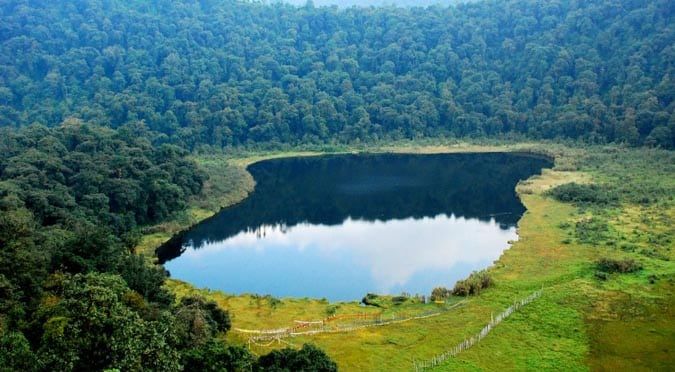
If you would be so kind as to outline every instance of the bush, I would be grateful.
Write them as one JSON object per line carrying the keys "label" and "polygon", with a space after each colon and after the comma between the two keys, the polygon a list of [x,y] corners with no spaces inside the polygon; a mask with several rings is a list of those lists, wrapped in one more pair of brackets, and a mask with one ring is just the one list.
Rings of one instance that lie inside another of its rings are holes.
{"label": "bush", "polygon": [[288,348],[279,350],[275,350],[266,355],[260,357],[257,362],[254,371],[305,371],[328,372],[337,371],[337,365],[321,350],[312,345],[306,344],[300,350],[296,350]]}
{"label": "bush", "polygon": [[607,187],[594,184],[578,184],[573,182],[554,187],[546,193],[559,201],[566,202],[584,204],[592,204],[605,206],[617,204],[618,200],[618,197],[615,191]]}
{"label": "bush", "polygon": [[235,371],[250,370],[255,360],[252,354],[245,347],[232,346],[228,346],[221,342],[216,340],[211,340],[205,344],[195,348],[187,350],[182,356],[183,370],[188,371]]}
{"label": "bush", "polygon": [[363,297],[361,301],[364,305],[371,306],[381,307],[381,305],[375,301],[380,297],[377,294],[369,293],[364,297]]}
{"label": "bush", "polygon": [[183,346],[187,348],[198,347],[208,342],[219,333],[225,333],[231,328],[231,322],[228,311],[223,310],[214,302],[206,299],[200,296],[187,296],[182,298],[179,304],[175,307],[174,311],[176,318],[176,329]]}
{"label": "bush", "polygon": [[669,257],[660,252],[656,249],[652,248],[648,248],[646,249],[641,249],[639,252],[640,254],[645,256],[648,257],[657,259],[665,261],[670,261]]}
{"label": "bush", "polygon": [[402,304],[408,300],[409,298],[409,296],[399,295],[401,296],[393,296],[391,300],[394,305],[398,305]]}
{"label": "bush", "polygon": [[602,258],[596,262],[596,268],[600,271],[608,273],[630,273],[638,271],[642,269],[642,265],[638,262],[632,259],[621,260],[606,258]]}
{"label": "bush", "polygon": [[332,304],[327,306],[325,312],[328,317],[332,316],[336,314],[338,309],[339,309],[340,305],[336,304]]}
{"label": "bush", "polygon": [[465,296],[478,294],[484,289],[491,287],[494,283],[494,282],[490,275],[486,270],[483,270],[478,272],[474,272],[466,279],[458,281],[452,291],[452,294],[456,296]]}
{"label": "bush", "polygon": [[431,301],[443,301],[448,298],[451,294],[450,290],[444,287],[437,287],[432,290],[431,297],[430,296]]}
{"label": "bush", "polygon": [[28,341],[23,334],[16,332],[10,332],[6,333],[3,333],[0,338],[0,366],[0,370],[6,371],[19,370],[29,371],[34,370],[37,362],[36,357],[31,350],[30,345]]}
{"label": "bush", "polygon": [[595,245],[608,238],[609,228],[607,221],[597,217],[591,217],[589,218],[584,218],[576,222],[575,227],[575,233],[580,242]]}

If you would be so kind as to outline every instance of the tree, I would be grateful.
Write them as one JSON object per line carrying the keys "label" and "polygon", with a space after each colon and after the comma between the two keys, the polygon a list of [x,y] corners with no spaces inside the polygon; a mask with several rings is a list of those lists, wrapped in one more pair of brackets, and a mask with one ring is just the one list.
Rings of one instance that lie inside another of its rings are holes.
{"label": "tree", "polygon": [[266,355],[260,357],[257,362],[254,369],[257,371],[316,371],[323,371],[328,372],[333,371],[337,371],[337,365],[322,351],[314,346],[306,343],[300,350],[287,348],[279,350],[275,350]]}
{"label": "tree", "polygon": [[195,348],[187,350],[182,356],[182,361],[185,371],[244,371],[251,370],[255,362],[253,355],[245,348],[234,346],[228,346],[221,342],[212,340]]}
{"label": "tree", "polygon": [[636,144],[638,140],[639,134],[635,122],[635,114],[633,110],[628,110],[625,115],[624,119],[618,123],[616,130],[616,140],[623,142],[630,144]]}
{"label": "tree", "polygon": [[653,129],[649,135],[645,140],[645,144],[649,146],[667,148],[673,148],[675,145],[673,142],[673,135],[668,127],[664,126],[660,126]]}
{"label": "tree", "polygon": [[[37,121],[51,127],[76,117],[83,122],[119,128],[142,121],[154,133],[147,136],[158,143],[170,142],[194,151],[204,145],[221,147],[262,142],[270,143],[327,142],[444,135],[467,136],[493,136],[511,132],[546,138],[565,137],[640,144],[673,113],[670,14],[667,0],[627,2],[618,13],[615,0],[596,0],[544,7],[537,0],[469,3],[456,12],[454,7],[344,9],[247,2],[200,1],[198,5],[109,1],[105,6],[83,6],[75,0],[46,4],[11,2],[1,10],[7,33],[3,34],[0,97],[0,126],[27,126]],[[633,117],[614,126],[612,116],[620,117],[634,109]],[[117,28],[110,27],[109,15],[114,15]],[[360,110],[369,113],[367,121]]]}
{"label": "tree", "polygon": [[0,365],[0,369],[7,371],[13,371],[22,370],[27,371],[36,369],[40,366],[33,352],[27,339],[21,333],[15,332],[3,332],[0,336]]}
{"label": "tree", "polygon": [[38,312],[38,321],[43,329],[37,356],[46,369],[69,370],[97,370],[112,368],[132,370],[160,366],[164,370],[178,370],[179,355],[168,341],[167,332],[172,332],[170,324],[163,324],[167,319],[161,319],[157,321],[144,321],[129,305],[133,295],[120,277],[108,274],[88,273],[90,274],[62,275],[53,276],[49,288],[49,294],[58,300],[45,302]]}
{"label": "tree", "polygon": [[181,341],[186,348],[198,347],[210,341],[212,337],[219,333],[225,333],[230,329],[231,324],[228,312],[223,310],[213,301],[208,301],[202,297],[196,296],[189,296],[181,299],[179,305],[175,307],[174,311],[177,321],[178,330]]}

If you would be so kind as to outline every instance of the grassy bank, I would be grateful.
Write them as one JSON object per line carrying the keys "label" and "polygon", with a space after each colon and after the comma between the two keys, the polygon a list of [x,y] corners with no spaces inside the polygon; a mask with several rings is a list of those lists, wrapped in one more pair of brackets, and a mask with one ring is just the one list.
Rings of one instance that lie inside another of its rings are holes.
{"label": "grassy bank", "polygon": [[204,186],[200,195],[192,199],[187,210],[174,216],[166,222],[158,225],[146,227],[139,243],[135,249],[137,253],[150,257],[154,256],[156,248],[170,239],[173,235],[194,225],[212,216],[222,209],[237,203],[247,197],[256,185],[252,176],[246,170],[246,166],[259,161],[281,157],[310,156],[322,155],[324,152],[301,152],[283,151],[285,152],[248,153],[243,156],[216,155],[212,156],[196,156],[192,158],[209,177]]}
{"label": "grassy bank", "polygon": [[[293,345],[310,342],[321,346],[345,370],[411,370],[413,359],[429,358],[450,348],[481,329],[491,317],[534,290],[544,288],[542,297],[504,321],[482,342],[442,365],[439,369],[537,369],[594,370],[633,369],[664,370],[673,365],[673,342],[675,335],[673,287],[675,278],[673,259],[675,174],[674,154],[660,150],[609,148],[568,148],[557,145],[523,144],[477,146],[464,144],[395,144],[385,146],[353,149],[358,151],[416,153],[477,152],[529,152],[549,155],[556,159],[554,168],[519,184],[517,190],[527,210],[518,227],[520,239],[489,269],[497,285],[453,309],[434,317],[344,333],[333,333],[287,339]],[[173,233],[215,213],[219,209],[243,199],[255,186],[245,168],[248,164],[273,157],[318,155],[323,151],[308,152],[248,153],[243,156],[222,156],[196,157],[197,163],[212,176],[202,196],[194,200],[190,210],[169,223],[149,229],[138,250],[147,254]],[[233,314],[233,328],[268,329],[291,326],[295,320],[320,320],[331,314],[382,312],[380,308],[364,308],[355,303],[332,304],[320,299],[279,299],[257,296],[232,296],[216,291],[200,290],[180,281],[170,281],[169,286],[179,296],[197,291],[215,300]],[[617,202],[610,205],[587,205],[563,203],[547,195],[546,190],[568,182],[600,184],[615,196]],[[637,260],[643,268],[635,273],[599,275],[595,262],[601,258]],[[388,313],[427,311],[438,305],[411,302],[387,306]],[[273,343],[265,346],[252,345],[252,351],[262,353],[288,344]],[[232,331],[227,336],[231,342],[246,343],[249,336]]]}

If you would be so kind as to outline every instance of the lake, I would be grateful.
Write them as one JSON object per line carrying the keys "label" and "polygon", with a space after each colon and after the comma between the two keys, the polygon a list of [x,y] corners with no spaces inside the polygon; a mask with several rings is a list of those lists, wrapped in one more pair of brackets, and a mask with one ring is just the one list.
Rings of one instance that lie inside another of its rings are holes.
{"label": "lake", "polygon": [[520,154],[491,154],[379,155],[343,155],[267,160],[247,167],[256,181],[255,189],[248,198],[174,237],[157,251],[159,258],[173,277],[193,284],[234,294],[249,293],[270,294],[276,297],[303,297],[326,298],[332,301],[358,300],[367,293],[390,294],[429,294],[436,285],[449,287],[472,272],[490,266],[517,236],[516,223],[525,211],[515,192],[517,182],[540,172],[542,168],[553,166],[551,161],[544,158]]}

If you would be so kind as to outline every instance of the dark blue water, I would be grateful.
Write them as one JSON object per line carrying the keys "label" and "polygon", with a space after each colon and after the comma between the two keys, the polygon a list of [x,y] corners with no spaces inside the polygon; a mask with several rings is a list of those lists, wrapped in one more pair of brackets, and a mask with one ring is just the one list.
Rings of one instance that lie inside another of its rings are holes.
{"label": "dark blue water", "polygon": [[550,161],[536,157],[512,154],[448,154],[444,155],[349,155],[269,160],[248,167],[257,182],[255,191],[245,200],[177,236],[158,250],[158,256],[174,278],[187,281],[197,286],[223,290],[233,294],[248,293],[269,294],[279,297],[313,297],[334,300],[355,300],[370,292],[385,294],[414,293],[428,294],[434,286],[450,286],[473,271],[487,267],[508,247],[508,241],[517,239],[515,227],[524,210],[514,191],[516,183],[550,166]]}

